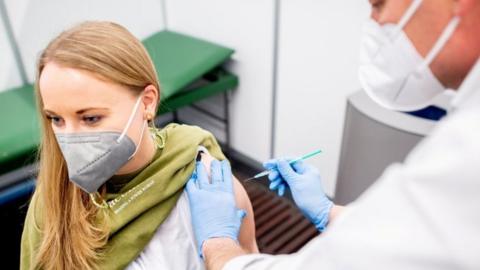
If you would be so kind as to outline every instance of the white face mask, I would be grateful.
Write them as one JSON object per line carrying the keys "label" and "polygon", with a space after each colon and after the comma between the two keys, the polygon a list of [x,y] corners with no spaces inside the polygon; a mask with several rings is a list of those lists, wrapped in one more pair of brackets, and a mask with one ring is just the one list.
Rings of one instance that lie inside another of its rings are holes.
{"label": "white face mask", "polygon": [[403,30],[405,26],[420,6],[423,0],[414,0],[398,24],[388,24],[380,25],[373,20],[367,22],[364,31],[360,57],[359,79],[362,87],[372,99],[382,106],[392,110],[407,111],[415,111],[431,105],[433,100],[446,89],[431,72],[429,66],[453,34],[460,21],[459,17],[454,17],[446,27],[437,41],[424,59],[417,51]]}

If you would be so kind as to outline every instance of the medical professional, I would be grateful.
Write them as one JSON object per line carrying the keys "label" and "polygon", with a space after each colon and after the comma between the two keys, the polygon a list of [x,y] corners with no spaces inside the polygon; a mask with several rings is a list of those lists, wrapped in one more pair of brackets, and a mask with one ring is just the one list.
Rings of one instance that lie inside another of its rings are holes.
{"label": "medical professional", "polygon": [[432,134],[418,145],[402,164],[392,164],[371,188],[352,204],[343,209],[333,205],[323,192],[318,171],[302,162],[291,166],[284,160],[273,160],[264,164],[270,172],[271,187],[282,193],[286,185],[291,189],[295,203],[320,231],[327,230],[294,254],[277,256],[258,254],[248,255],[239,247],[237,237],[244,211],[237,208],[232,194],[231,173],[228,163],[223,162],[221,169],[214,170],[210,180],[201,164],[197,164],[197,170],[187,185],[196,239],[208,269],[480,269],[480,64],[478,60],[480,53],[480,0],[370,0],[372,7],[371,21],[366,24],[359,75],[362,86],[375,101],[393,110],[415,110],[426,106],[447,88],[459,91],[453,102],[455,110],[439,124]]}

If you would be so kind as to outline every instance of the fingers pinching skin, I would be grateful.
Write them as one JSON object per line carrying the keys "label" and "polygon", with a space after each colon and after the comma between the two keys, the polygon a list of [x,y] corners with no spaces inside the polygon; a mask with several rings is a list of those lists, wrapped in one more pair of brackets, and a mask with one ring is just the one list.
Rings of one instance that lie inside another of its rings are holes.
{"label": "fingers pinching skin", "polygon": [[[203,258],[202,247],[203,243],[210,238],[224,237],[231,238],[238,243],[239,232],[242,225],[242,220],[246,215],[245,211],[237,208],[233,188],[233,178],[228,161],[212,161],[211,171],[212,177],[212,184],[209,184],[208,174],[202,162],[197,163],[195,172],[186,184],[186,189],[188,196],[192,223],[198,251],[201,258]],[[196,187],[199,183],[201,186]]]}
{"label": "fingers pinching skin", "polygon": [[196,165],[196,170],[197,182],[199,186],[200,189],[208,187],[209,183],[208,176],[206,169],[202,162],[197,162]]}
{"label": "fingers pinching skin", "polygon": [[221,163],[222,172],[223,178],[224,183],[227,191],[232,192],[233,192],[233,180],[231,168],[230,163],[227,161],[229,160],[223,160]]}
{"label": "fingers pinching skin", "polygon": [[218,184],[222,182],[223,182],[223,176],[221,163],[217,160],[213,160],[211,163],[211,178],[212,184]]}
{"label": "fingers pinching skin", "polygon": [[196,178],[193,177],[191,178],[187,181],[186,185],[185,189],[186,187],[187,192],[194,192],[198,189],[196,181]]}

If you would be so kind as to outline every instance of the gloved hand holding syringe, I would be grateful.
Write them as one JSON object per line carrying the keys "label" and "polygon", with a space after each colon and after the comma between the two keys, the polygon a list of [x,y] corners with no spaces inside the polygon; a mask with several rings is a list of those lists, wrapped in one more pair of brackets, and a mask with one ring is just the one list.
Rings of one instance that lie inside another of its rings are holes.
{"label": "gloved hand holding syringe", "polygon": [[316,227],[320,231],[324,230],[329,221],[329,215],[334,203],[328,198],[323,190],[320,174],[316,168],[305,163],[303,161],[309,158],[320,154],[322,150],[317,150],[300,157],[292,160],[280,159],[275,159],[268,161],[263,164],[266,170],[245,181],[253,180],[267,175],[270,182],[269,188],[278,192],[281,197],[284,193],[287,186],[290,188],[293,199],[298,207],[304,214]]}

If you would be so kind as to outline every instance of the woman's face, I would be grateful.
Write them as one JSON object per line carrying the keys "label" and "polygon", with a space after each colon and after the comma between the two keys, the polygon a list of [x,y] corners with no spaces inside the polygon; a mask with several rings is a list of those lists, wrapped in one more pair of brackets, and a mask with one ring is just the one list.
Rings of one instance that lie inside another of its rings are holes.
{"label": "woman's face", "polygon": [[[147,90],[142,93],[142,101],[136,112],[132,112],[138,97],[130,90],[120,85],[102,80],[94,76],[90,72],[61,66],[50,61],[44,68],[39,80],[40,92],[43,103],[43,112],[50,121],[54,133],[72,133],[106,131],[115,131],[122,132],[126,125],[131,113],[135,114],[131,125],[126,134],[140,147],[136,156],[142,156],[142,146],[150,136],[144,136],[141,143],[139,142],[143,126],[145,122],[145,113],[154,111],[156,99],[151,92]],[[135,157],[117,173],[126,173],[138,166],[126,166],[130,163],[137,163]]]}

